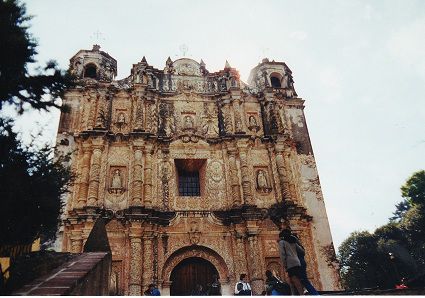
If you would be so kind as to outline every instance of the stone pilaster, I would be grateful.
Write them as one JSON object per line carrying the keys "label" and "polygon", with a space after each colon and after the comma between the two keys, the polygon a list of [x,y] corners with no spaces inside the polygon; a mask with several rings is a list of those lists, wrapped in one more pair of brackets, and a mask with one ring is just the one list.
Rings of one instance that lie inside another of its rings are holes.
{"label": "stone pilaster", "polygon": [[133,146],[134,156],[133,179],[132,199],[131,204],[133,206],[138,206],[142,205],[142,200],[143,182],[142,178],[143,174],[143,153],[142,148],[138,146]]}
{"label": "stone pilaster", "polygon": [[241,166],[242,184],[243,195],[244,203],[249,205],[253,205],[255,203],[254,202],[252,194],[252,187],[251,182],[247,157],[247,151],[245,148],[239,150],[240,164]]}
{"label": "stone pilaster", "polygon": [[248,245],[250,253],[249,254],[249,260],[248,264],[250,275],[251,284],[254,292],[254,294],[260,295],[264,287],[264,284],[262,276],[262,267],[260,261],[261,255],[261,248],[258,242],[258,237],[255,233],[254,235],[249,235],[248,240]]}
{"label": "stone pilaster", "polygon": [[295,175],[295,169],[292,168],[291,163],[291,154],[292,148],[288,146],[287,146],[284,151],[284,160],[286,172],[288,173],[287,177],[288,181],[288,185],[290,198],[294,201],[298,201],[299,200],[299,196],[297,194],[297,190],[294,177]]}
{"label": "stone pilaster", "polygon": [[96,115],[97,97],[97,95],[94,91],[93,94],[90,94],[89,109],[89,111],[87,123],[87,128],[88,130],[92,130],[94,128],[95,124]]}
{"label": "stone pilaster", "polygon": [[142,279],[142,242],[141,235],[139,231],[131,231],[129,237],[130,235],[130,263],[129,286],[129,295],[134,296],[140,296],[142,293],[141,283]]}
{"label": "stone pilaster", "polygon": [[240,187],[239,181],[238,170],[236,160],[236,151],[234,150],[228,150],[228,156],[230,172],[231,193],[233,202],[232,202],[234,206],[237,206],[241,204]]}
{"label": "stone pilaster", "polygon": [[285,161],[283,149],[281,148],[276,148],[276,156],[275,161],[276,159],[276,164],[279,176],[280,187],[282,192],[282,200],[289,199],[289,186],[288,179],[289,181],[287,170],[285,165]]}
{"label": "stone pilaster", "polygon": [[70,239],[71,243],[70,251],[73,253],[81,253],[83,249],[83,240],[82,233],[79,229],[78,231],[71,231]]}
{"label": "stone pilaster", "polygon": [[92,152],[91,147],[87,144],[83,144],[82,149],[83,154],[81,164],[81,174],[79,188],[78,197],[77,208],[81,208],[85,206],[87,201],[87,196],[89,181],[89,175],[90,163]]}
{"label": "stone pilaster", "polygon": [[154,277],[153,270],[153,265],[154,261],[153,256],[153,238],[151,235],[147,235],[143,237],[143,275],[142,290],[146,290],[149,284],[153,282]]}
{"label": "stone pilaster", "polygon": [[235,132],[238,133],[243,133],[244,131],[243,121],[241,111],[241,107],[239,101],[235,101],[233,105],[234,110],[235,124]]}
{"label": "stone pilaster", "polygon": [[224,129],[226,134],[233,134],[233,123],[229,104],[227,99],[223,104],[222,109],[224,124]]}
{"label": "stone pilaster", "polygon": [[90,176],[89,187],[88,191],[87,206],[91,206],[92,207],[97,206],[98,195],[100,176],[101,163],[102,151],[103,146],[96,145],[93,149],[92,160],[91,158]]}
{"label": "stone pilaster", "polygon": [[236,245],[235,258],[235,264],[236,280],[239,280],[239,275],[243,273],[248,273],[247,262],[245,249],[245,245],[243,236],[240,236],[236,238],[236,242],[235,247]]}
{"label": "stone pilaster", "polygon": [[149,150],[144,151],[145,160],[144,175],[144,199],[143,204],[144,202],[145,207],[150,208],[152,205],[152,155],[149,148]]}

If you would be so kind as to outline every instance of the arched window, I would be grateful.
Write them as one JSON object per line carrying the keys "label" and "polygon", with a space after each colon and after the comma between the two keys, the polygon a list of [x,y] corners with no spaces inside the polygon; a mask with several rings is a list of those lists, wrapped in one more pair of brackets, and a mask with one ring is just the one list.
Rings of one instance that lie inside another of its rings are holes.
{"label": "arched window", "polygon": [[272,87],[275,88],[281,88],[281,81],[279,77],[271,75],[270,79]]}
{"label": "arched window", "polygon": [[97,67],[93,64],[89,64],[85,66],[84,75],[85,78],[96,78],[97,76]]}

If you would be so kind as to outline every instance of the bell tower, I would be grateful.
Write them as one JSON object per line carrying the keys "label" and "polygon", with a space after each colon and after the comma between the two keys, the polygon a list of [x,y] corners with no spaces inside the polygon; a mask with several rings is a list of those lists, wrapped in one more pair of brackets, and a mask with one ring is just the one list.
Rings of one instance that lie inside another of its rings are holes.
{"label": "bell tower", "polygon": [[104,51],[100,51],[100,45],[93,45],[92,50],[81,50],[70,59],[70,72],[79,79],[92,79],[103,82],[111,82],[116,77],[117,73],[117,61]]}

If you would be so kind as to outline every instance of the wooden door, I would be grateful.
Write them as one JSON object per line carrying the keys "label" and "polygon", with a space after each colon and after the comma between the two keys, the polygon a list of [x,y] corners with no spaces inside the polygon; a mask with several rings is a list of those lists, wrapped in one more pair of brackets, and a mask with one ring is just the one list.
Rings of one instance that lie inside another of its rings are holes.
{"label": "wooden door", "polygon": [[218,273],[215,267],[208,261],[201,258],[194,257],[183,260],[179,263],[173,270],[171,274],[171,280],[172,282],[170,290],[170,295],[174,295],[185,296],[190,295],[195,289],[198,284],[202,286],[204,291],[208,290],[207,289],[207,285],[211,283],[213,279],[213,275],[217,275],[219,277]]}

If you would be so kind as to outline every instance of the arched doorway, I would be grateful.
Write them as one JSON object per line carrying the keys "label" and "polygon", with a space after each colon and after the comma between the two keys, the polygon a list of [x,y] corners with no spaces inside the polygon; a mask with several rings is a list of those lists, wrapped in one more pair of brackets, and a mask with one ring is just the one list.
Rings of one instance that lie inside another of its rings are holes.
{"label": "arched doorway", "polygon": [[172,281],[170,289],[170,295],[174,296],[177,295],[182,296],[186,296],[191,295],[192,292],[198,284],[202,286],[205,291],[207,288],[207,284],[211,283],[214,274],[219,277],[217,270],[210,262],[202,258],[196,257],[191,257],[181,261],[176,267],[172,270],[170,280]]}

